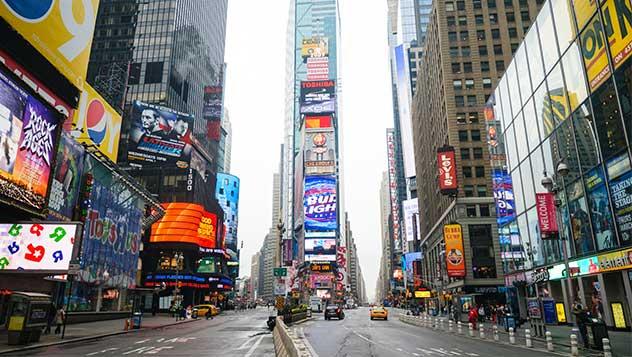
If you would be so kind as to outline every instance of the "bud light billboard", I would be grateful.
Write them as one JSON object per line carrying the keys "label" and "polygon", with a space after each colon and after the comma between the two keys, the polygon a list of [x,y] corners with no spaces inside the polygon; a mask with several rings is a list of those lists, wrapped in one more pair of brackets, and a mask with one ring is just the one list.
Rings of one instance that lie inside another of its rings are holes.
{"label": "bud light billboard", "polygon": [[503,170],[493,170],[492,175],[492,185],[496,209],[497,222],[499,227],[500,227],[513,220],[515,214],[514,199],[511,176],[508,174],[506,170],[502,169]]}
{"label": "bud light billboard", "polygon": [[329,176],[307,176],[305,179],[304,192],[304,227],[306,231],[331,231],[337,229],[337,214],[336,181],[335,177]]}

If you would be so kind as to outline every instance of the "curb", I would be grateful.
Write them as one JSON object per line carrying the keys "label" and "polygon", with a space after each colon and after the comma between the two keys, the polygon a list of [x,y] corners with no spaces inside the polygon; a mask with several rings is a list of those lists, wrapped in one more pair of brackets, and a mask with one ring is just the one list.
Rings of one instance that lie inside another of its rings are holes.
{"label": "curb", "polygon": [[306,322],[313,320],[314,320],[314,317],[309,317],[302,320],[296,321],[298,322],[293,322],[286,326],[288,326],[289,327],[299,325]]}
{"label": "curb", "polygon": [[112,336],[120,335],[130,333],[135,333],[143,331],[151,330],[198,321],[201,321],[201,319],[193,319],[189,320],[185,320],[180,322],[169,323],[164,325],[156,326],[150,326],[139,329],[135,329],[126,331],[120,331],[112,332],[96,335],[58,341],[40,344],[28,345],[21,347],[15,348],[8,350],[0,350],[0,355],[25,351],[53,346],[73,343],[94,340]]}

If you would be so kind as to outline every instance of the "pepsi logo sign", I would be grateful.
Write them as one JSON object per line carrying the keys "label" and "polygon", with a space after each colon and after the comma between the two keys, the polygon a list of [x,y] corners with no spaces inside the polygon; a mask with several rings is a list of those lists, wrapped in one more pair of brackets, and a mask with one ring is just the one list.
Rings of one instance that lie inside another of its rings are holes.
{"label": "pepsi logo sign", "polygon": [[54,0],[3,0],[4,4],[9,8],[12,13],[23,21],[28,22],[38,22],[43,19],[46,18],[53,7]]}
{"label": "pepsi logo sign", "polygon": [[110,113],[107,112],[102,102],[97,99],[92,99],[88,105],[86,115],[86,124],[89,137],[95,144],[100,145],[105,137],[108,124],[112,119]]}

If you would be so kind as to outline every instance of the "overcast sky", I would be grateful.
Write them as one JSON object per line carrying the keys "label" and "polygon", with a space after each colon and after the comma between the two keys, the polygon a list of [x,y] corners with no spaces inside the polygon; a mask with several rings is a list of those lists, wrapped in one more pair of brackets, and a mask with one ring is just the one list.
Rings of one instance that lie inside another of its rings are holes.
{"label": "overcast sky", "polygon": [[[241,183],[239,210],[239,241],[243,242],[240,276],[250,275],[250,257],[260,249],[265,235],[271,226],[272,174],[278,170],[280,146],[283,139],[285,62],[287,21],[289,10],[289,0],[229,0],[226,48],[227,76],[225,101],[233,127],[232,158],[231,173],[240,177]],[[339,0],[341,13],[341,46],[339,56],[341,60],[342,116],[342,136],[345,191],[344,196],[346,209],[349,214],[369,298],[373,299],[381,254],[379,188],[382,172],[386,170],[385,128],[392,126],[392,104],[390,86],[386,21],[387,15],[386,0]]]}

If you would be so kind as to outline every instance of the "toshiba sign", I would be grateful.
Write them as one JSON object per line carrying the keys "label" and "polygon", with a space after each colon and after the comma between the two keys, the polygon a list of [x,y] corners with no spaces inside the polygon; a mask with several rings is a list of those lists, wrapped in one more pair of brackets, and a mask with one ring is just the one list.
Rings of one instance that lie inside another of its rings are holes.
{"label": "toshiba sign", "polygon": [[438,154],[437,158],[439,169],[439,182],[441,193],[447,195],[454,195],[457,191],[457,183],[455,161],[455,155],[454,148],[450,146],[445,146],[438,149]]}

